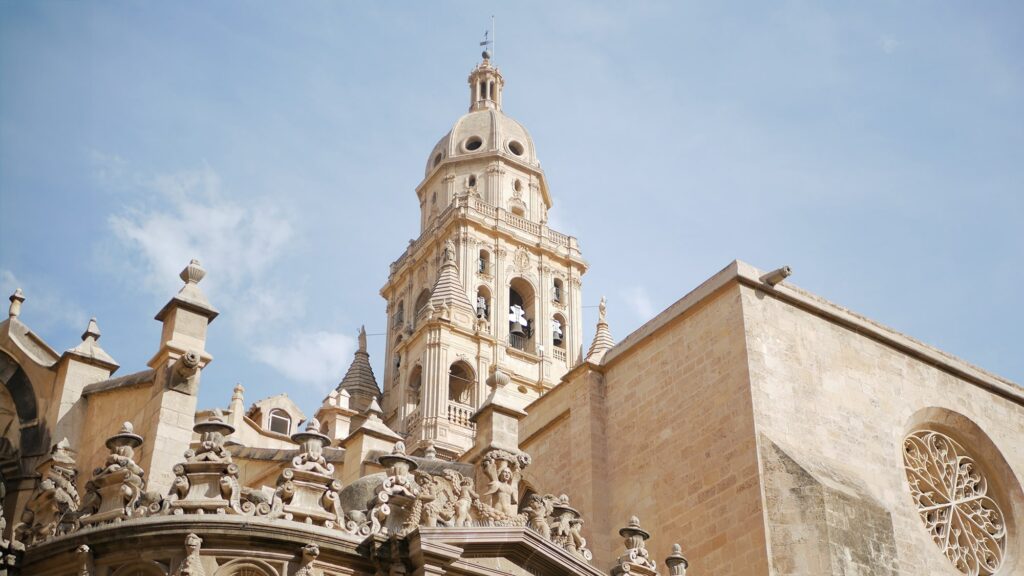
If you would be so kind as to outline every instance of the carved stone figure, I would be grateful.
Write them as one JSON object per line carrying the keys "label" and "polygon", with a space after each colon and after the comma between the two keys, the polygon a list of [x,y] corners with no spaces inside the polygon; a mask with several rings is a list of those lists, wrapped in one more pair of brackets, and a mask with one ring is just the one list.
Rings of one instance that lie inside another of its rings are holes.
{"label": "carved stone figure", "polygon": [[525,509],[527,516],[527,526],[540,534],[546,539],[550,540],[552,535],[549,521],[549,517],[553,514],[553,499],[543,497],[534,493],[528,500]]}
{"label": "carved stone figure", "polygon": [[582,534],[582,527],[583,521],[579,512],[569,504],[569,497],[563,493],[551,507],[551,526],[551,538],[553,542],[570,552],[588,561],[592,559],[592,553],[586,548],[586,541]]}
{"label": "carved stone figure", "polygon": [[134,462],[134,450],[143,444],[142,437],[134,433],[131,422],[125,422],[119,433],[112,436],[107,440],[106,445],[110,452],[103,467],[95,469],[91,480],[86,485],[86,495],[82,510],[81,523],[85,526],[123,520],[133,516],[145,514],[146,508],[141,506],[141,500],[144,493],[144,470]]}
{"label": "carved stone figure", "polygon": [[300,563],[300,568],[294,572],[293,576],[314,576],[312,564],[320,554],[319,547],[314,543],[309,543],[301,548],[301,553],[302,557]]}
{"label": "carved stone figure", "polygon": [[191,533],[186,536],[185,543],[186,556],[176,571],[175,576],[207,576],[201,562],[200,552],[203,541],[196,533]]}
{"label": "carved stone figure", "polygon": [[54,536],[58,536],[75,530],[78,526],[77,513],[80,507],[80,498],[75,485],[78,473],[68,440],[65,438],[52,447],[49,458],[43,463],[42,478],[26,506],[22,515],[21,522],[14,529],[14,536],[16,540],[27,546]]}
{"label": "carved stone figure", "polygon": [[481,467],[488,482],[487,487],[483,494],[487,498],[487,502],[481,502],[477,506],[485,518],[498,521],[518,519],[517,509],[518,501],[518,488],[521,477],[521,471],[529,462],[529,456],[523,453],[515,454],[499,449],[493,449],[485,454],[481,461]]}

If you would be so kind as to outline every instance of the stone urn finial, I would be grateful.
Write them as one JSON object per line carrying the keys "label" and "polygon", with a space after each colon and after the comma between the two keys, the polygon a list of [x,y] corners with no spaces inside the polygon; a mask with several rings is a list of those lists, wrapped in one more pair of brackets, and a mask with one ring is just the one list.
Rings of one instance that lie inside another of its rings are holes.
{"label": "stone urn finial", "polygon": [[669,568],[669,576],[685,576],[688,565],[687,559],[683,556],[680,544],[677,543],[672,546],[672,554],[666,558],[665,562],[667,567]]}
{"label": "stone urn finial", "polygon": [[9,318],[17,318],[20,314],[22,303],[24,302],[25,298],[24,294],[21,288],[16,288],[9,298],[11,303],[9,309]]}
{"label": "stone urn finial", "polygon": [[178,276],[187,284],[197,284],[205,277],[206,273],[205,269],[200,264],[199,260],[193,258],[190,262],[181,272]]}

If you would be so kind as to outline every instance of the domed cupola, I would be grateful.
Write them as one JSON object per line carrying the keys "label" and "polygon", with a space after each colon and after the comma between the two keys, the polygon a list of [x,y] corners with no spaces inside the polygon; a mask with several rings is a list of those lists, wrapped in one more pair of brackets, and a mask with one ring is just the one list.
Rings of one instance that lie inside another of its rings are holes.
{"label": "domed cupola", "polygon": [[518,122],[503,113],[501,109],[504,80],[499,70],[491,64],[489,52],[484,52],[482,62],[469,74],[470,101],[469,112],[458,119],[451,131],[436,144],[429,157],[425,170],[426,177],[443,162],[450,159],[497,153],[534,168],[540,168],[533,141],[526,129]]}

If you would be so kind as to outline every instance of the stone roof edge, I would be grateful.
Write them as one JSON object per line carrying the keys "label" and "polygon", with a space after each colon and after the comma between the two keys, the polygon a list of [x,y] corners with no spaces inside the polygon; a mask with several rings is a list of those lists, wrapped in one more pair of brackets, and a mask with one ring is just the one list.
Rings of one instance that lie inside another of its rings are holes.
{"label": "stone roof edge", "polygon": [[156,372],[153,368],[140,371],[122,376],[88,384],[82,390],[82,396],[86,396],[118,389],[146,385],[151,385],[154,381],[156,376]]}
{"label": "stone roof edge", "polygon": [[993,374],[952,355],[935,348],[787,282],[771,286],[761,281],[762,271],[740,260],[734,260],[730,264],[623,339],[606,353],[601,363],[602,367],[606,367],[631,348],[644,341],[688,311],[706,301],[721,289],[734,282],[757,289],[766,294],[895,349],[1016,403],[1024,405],[1024,388],[1009,380]]}

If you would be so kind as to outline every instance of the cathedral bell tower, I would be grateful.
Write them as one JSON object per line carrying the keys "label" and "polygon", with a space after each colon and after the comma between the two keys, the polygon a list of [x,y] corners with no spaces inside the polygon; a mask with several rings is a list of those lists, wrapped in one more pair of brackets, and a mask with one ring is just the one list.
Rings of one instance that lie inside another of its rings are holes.
{"label": "cathedral bell tower", "polygon": [[390,267],[390,275],[380,294],[387,300],[388,322],[387,361],[384,379],[384,418],[389,427],[403,435],[411,451],[422,451],[431,441],[441,457],[456,458],[470,447],[476,430],[472,416],[497,386],[522,408],[554,386],[579,359],[582,342],[580,286],[586,267],[576,239],[548,228],[547,214],[553,203],[531,137],[523,126],[502,112],[503,77],[484,51],[483,60],[469,75],[470,111],[460,118],[429,154],[424,178],[416,190],[421,210],[420,235]]}

